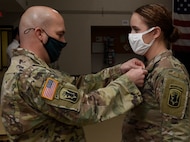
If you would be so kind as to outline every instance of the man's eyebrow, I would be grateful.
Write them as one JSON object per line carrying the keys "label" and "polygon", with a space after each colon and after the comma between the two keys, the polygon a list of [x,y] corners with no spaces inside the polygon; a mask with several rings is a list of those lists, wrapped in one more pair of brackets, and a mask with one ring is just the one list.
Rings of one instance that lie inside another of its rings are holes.
{"label": "man's eyebrow", "polygon": [[59,33],[64,34],[65,33],[64,29],[63,31],[58,31],[55,33]]}

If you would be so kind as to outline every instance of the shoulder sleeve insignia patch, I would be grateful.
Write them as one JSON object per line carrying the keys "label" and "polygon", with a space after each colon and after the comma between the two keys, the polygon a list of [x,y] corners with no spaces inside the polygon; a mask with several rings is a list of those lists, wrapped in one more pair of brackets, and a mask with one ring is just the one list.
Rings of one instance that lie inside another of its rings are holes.
{"label": "shoulder sleeve insignia patch", "polygon": [[60,93],[60,99],[73,103],[76,103],[77,102],[79,98],[78,93],[70,90],[62,89]]}
{"label": "shoulder sleeve insignia patch", "polygon": [[168,76],[164,79],[163,86],[163,93],[162,91],[163,96],[161,98],[161,103],[160,101],[161,108],[161,112],[168,115],[172,116],[176,118],[181,118],[181,120],[184,116],[186,108],[188,97],[188,85],[186,81],[180,78],[177,78],[173,76],[167,75]]}
{"label": "shoulder sleeve insignia patch", "polygon": [[182,92],[184,90],[178,86],[172,85],[171,83],[169,91],[168,104],[170,107],[176,107],[176,108],[180,106],[182,96]]}
{"label": "shoulder sleeve insignia patch", "polygon": [[54,94],[55,96],[56,89],[58,85],[58,81],[55,80],[51,78],[48,78],[45,83],[44,87],[43,88],[42,95],[40,95],[44,98],[48,99],[49,100],[53,100]]}

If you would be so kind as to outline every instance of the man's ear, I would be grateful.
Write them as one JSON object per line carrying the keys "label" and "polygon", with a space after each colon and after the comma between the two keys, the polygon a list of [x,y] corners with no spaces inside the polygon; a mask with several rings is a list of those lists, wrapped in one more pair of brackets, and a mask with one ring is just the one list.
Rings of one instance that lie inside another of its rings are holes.
{"label": "man's ear", "polygon": [[36,27],[35,30],[35,34],[39,39],[41,41],[45,40],[44,39],[44,34],[42,33],[44,33],[42,29],[38,27]]}
{"label": "man's ear", "polygon": [[153,34],[154,38],[158,38],[161,34],[161,28],[158,26],[156,26],[153,32],[155,32]]}

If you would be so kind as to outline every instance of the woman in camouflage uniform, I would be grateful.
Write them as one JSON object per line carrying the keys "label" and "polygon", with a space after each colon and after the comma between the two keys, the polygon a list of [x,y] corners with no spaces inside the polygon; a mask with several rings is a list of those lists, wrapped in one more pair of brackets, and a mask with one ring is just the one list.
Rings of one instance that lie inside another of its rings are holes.
{"label": "woman in camouflage uniform", "polygon": [[146,68],[148,71],[144,87],[142,89],[143,98],[144,100],[142,104],[132,110],[126,117],[123,124],[122,131],[122,142],[161,142],[165,141],[174,142],[190,142],[190,127],[189,104],[189,76],[187,71],[184,65],[172,55],[172,51],[168,49],[170,49],[170,43],[175,42],[179,37],[179,32],[177,28],[172,25],[172,20],[171,15],[165,7],[161,5],[157,4],[149,4],[140,7],[134,11],[131,18],[130,23],[132,30],[129,36],[129,41],[131,46],[133,50],[136,54],[142,55],[147,59]]}

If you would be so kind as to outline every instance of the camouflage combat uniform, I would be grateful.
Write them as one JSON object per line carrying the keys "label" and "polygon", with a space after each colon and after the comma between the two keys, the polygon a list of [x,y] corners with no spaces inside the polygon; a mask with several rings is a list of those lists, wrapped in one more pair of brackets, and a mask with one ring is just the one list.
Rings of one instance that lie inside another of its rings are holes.
{"label": "camouflage combat uniform", "polygon": [[145,84],[143,90],[142,88],[143,103],[133,109],[126,117],[123,124],[122,133],[122,142],[190,142],[190,133],[189,94],[189,77],[187,72],[185,68],[177,59],[172,56],[172,52],[169,51],[157,56],[152,60],[148,63],[147,67],[146,67],[149,73],[146,78]]}
{"label": "camouflage combat uniform", "polygon": [[[112,118],[126,112],[143,101],[140,92],[133,82],[129,81],[126,75],[121,75],[120,69],[120,65],[107,69],[105,69],[96,74],[85,75],[77,78],[71,77],[66,74],[50,68],[47,64],[30,52],[21,48],[17,48],[14,56],[12,59],[11,65],[5,74],[3,81],[1,95],[1,103],[3,111],[2,114],[2,120],[5,127],[12,142],[81,142],[85,142],[85,138],[82,126],[89,124],[96,123]],[[106,85],[108,86],[105,88],[101,88]]]}

